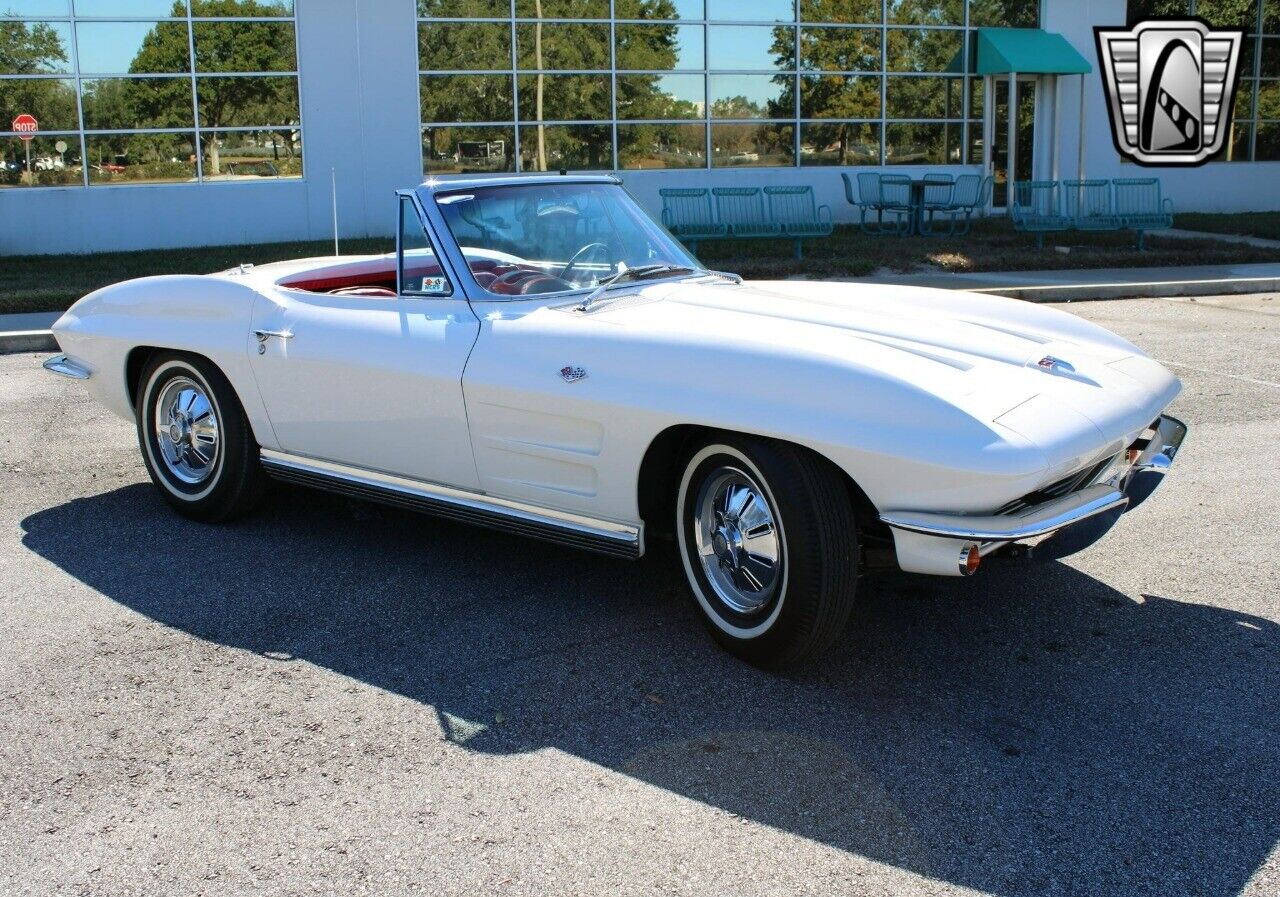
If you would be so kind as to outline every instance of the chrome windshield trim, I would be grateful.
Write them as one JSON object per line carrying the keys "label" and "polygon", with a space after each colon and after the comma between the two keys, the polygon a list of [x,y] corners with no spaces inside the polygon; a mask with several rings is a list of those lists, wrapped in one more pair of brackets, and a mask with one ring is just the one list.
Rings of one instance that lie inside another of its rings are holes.
{"label": "chrome windshield trim", "polygon": [[391,504],[491,528],[499,529],[621,557],[636,558],[643,554],[643,532],[642,527],[490,496],[484,494],[269,449],[261,449],[262,465],[276,478]]}
{"label": "chrome windshield trim", "polygon": [[965,516],[923,512],[887,512],[880,515],[881,521],[894,528],[929,535],[982,542],[1013,541],[1043,536],[1089,518],[1127,504],[1129,496],[1109,485],[1099,484],[1050,502],[1039,505],[1020,515]]}
{"label": "chrome windshield trim", "polygon": [[90,378],[91,372],[87,367],[63,354],[59,354],[44,361],[41,367],[53,373],[76,380],[86,380]]}

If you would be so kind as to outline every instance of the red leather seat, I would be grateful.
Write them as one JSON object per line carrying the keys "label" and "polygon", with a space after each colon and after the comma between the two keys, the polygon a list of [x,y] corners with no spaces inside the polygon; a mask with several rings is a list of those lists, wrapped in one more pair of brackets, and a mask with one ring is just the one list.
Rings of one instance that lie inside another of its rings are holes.
{"label": "red leather seat", "polygon": [[340,296],[393,297],[397,296],[396,291],[383,287],[363,286],[348,287],[340,288],[329,291],[330,295]]}

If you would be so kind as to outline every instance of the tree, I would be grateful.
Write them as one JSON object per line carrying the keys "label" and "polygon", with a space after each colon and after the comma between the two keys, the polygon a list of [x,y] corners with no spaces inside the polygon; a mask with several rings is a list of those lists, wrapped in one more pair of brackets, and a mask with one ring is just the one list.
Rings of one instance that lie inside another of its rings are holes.
{"label": "tree", "polygon": [[[8,130],[11,120],[22,113],[36,116],[41,130],[78,130],[74,87],[71,81],[55,77],[44,78],[0,79],[0,129]],[[0,75],[31,75],[63,72],[70,57],[61,33],[49,24],[40,22],[0,21]]]}

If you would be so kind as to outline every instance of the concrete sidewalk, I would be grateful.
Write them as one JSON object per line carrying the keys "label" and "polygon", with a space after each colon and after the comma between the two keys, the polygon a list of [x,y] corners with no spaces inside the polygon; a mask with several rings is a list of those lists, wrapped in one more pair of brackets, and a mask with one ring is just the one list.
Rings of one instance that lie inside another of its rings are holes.
{"label": "concrete sidewalk", "polygon": [[1030,301],[1047,302],[1149,297],[1180,297],[1280,291],[1280,255],[1276,263],[1171,267],[964,273],[934,272],[919,274],[885,274],[848,280],[855,282],[897,284],[992,293]]}
{"label": "concrete sidewalk", "polygon": [[[846,278],[847,282],[895,284],[991,293],[1036,302],[1054,302],[1120,298],[1205,296],[1238,293],[1280,292],[1280,254],[1278,250],[1277,262],[1231,265],[965,273],[933,272],[918,274],[887,273],[863,278]],[[56,350],[56,344],[49,329],[60,313],[0,315],[0,353]]]}

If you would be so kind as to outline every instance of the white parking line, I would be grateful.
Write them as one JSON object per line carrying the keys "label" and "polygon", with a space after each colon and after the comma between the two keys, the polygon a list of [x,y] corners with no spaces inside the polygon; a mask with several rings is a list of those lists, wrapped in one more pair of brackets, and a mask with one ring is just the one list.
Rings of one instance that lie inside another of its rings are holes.
{"label": "white parking line", "polygon": [[1240,375],[1202,368],[1183,363],[1156,359],[1163,365],[1182,368],[1209,375],[1225,377],[1253,384],[1275,388],[1280,388],[1280,383],[1252,378]]}

